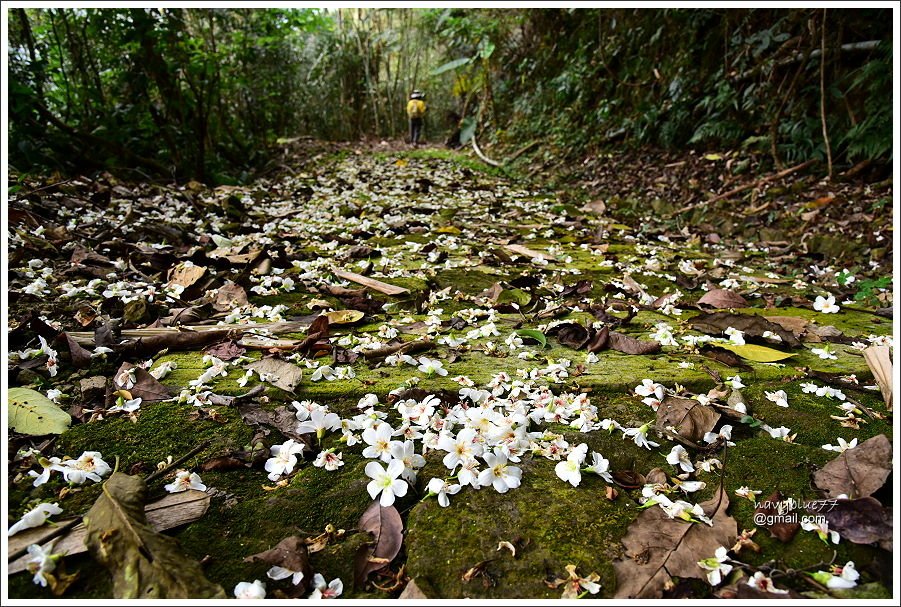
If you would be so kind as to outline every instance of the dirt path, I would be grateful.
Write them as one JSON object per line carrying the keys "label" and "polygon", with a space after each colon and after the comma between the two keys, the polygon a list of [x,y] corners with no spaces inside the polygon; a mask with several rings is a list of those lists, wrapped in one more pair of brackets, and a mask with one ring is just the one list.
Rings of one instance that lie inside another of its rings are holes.
{"label": "dirt path", "polygon": [[[699,561],[741,531],[755,529],[754,500],[741,497],[743,488],[802,501],[822,496],[810,475],[837,456],[822,445],[891,434],[891,418],[861,351],[891,335],[892,322],[875,314],[879,286],[855,284],[838,264],[801,268],[772,248],[735,248],[686,232],[649,236],[642,225],[628,226],[443,152],[424,152],[342,153],[253,187],[206,189],[195,183],[179,189],[79,180],[22,198],[11,207],[10,284],[13,330],[11,376],[13,386],[60,390],[59,404],[73,415],[73,425],[53,442],[14,433],[9,444],[19,451],[9,470],[10,523],[39,502],[58,502],[68,516],[84,513],[100,494],[100,484],[67,486],[60,473],[36,488],[26,471],[39,470],[38,455],[76,458],[84,451],[97,451],[121,472],[145,476],[167,461],[200,449],[178,467],[200,473],[211,500],[200,519],[167,531],[228,595],[239,581],[265,580],[269,596],[298,594],[289,581],[266,578],[269,565],[242,560],[291,536],[314,537],[328,528],[348,530],[310,549],[311,571],[343,580],[344,596],[396,597],[410,576],[429,597],[560,597],[569,564],[583,576],[597,571],[601,596],[614,596],[646,573],[620,541],[648,526],[639,506],[645,484],[706,507],[722,488],[730,503],[711,528],[720,534],[696,540]],[[355,529],[371,501],[364,449],[382,421],[408,462],[408,490],[393,503],[404,529],[401,552],[383,547],[392,566],[355,582],[355,555],[370,538]],[[879,548],[848,542],[830,546],[806,529],[782,543],[761,528],[753,537],[762,550],[734,555],[746,572],[809,568],[821,562],[855,560],[869,591],[880,593]],[[476,472],[493,470],[492,451],[521,473],[521,487],[465,486],[442,508],[426,487],[430,479],[467,480],[446,467],[443,442],[472,427]],[[66,557],[65,570],[80,574],[65,597],[111,596],[109,582],[87,555]],[[647,586],[647,596],[710,595],[703,570],[668,573],[692,580],[664,589],[665,575]],[[290,472],[267,477],[268,449],[291,439],[308,446]],[[585,443],[583,468],[599,453],[610,467],[569,482],[559,467]],[[10,597],[50,597],[22,573],[10,578]],[[120,387],[142,401],[134,412],[112,411]],[[799,592],[820,591],[799,575],[779,577],[779,586]],[[150,483],[148,501],[164,498],[171,473]],[[145,364],[161,383],[142,370],[130,384],[120,363]],[[37,334],[58,352],[57,374],[52,373]],[[304,421],[326,426],[318,441],[297,428]],[[683,444],[691,470],[667,460]],[[342,455],[340,468],[321,467],[324,452]],[[692,494],[675,489],[687,480],[701,482]],[[645,433],[660,446],[643,448],[636,434]],[[820,310],[827,295],[838,313]],[[324,412],[335,413],[339,422],[321,422]],[[224,323],[214,338],[200,332]],[[328,325],[316,317],[333,309]],[[868,287],[873,299],[853,297]]]}

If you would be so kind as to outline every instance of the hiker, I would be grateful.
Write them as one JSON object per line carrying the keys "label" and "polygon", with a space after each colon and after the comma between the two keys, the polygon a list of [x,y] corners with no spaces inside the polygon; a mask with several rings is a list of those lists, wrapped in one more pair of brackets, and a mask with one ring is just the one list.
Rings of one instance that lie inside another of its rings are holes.
{"label": "hiker", "polygon": [[424,100],[425,96],[424,93],[418,90],[414,90],[411,94],[406,109],[409,118],[410,128],[410,142],[415,146],[419,144],[422,134],[422,129],[425,115],[427,108]]}

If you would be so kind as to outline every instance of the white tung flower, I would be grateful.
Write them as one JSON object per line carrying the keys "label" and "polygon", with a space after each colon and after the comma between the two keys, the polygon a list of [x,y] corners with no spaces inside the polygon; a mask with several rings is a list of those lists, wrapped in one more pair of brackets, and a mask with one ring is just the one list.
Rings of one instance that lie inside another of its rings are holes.
{"label": "white tung flower", "polygon": [[41,503],[33,509],[28,512],[17,522],[9,528],[8,535],[11,536],[23,530],[40,526],[46,523],[50,516],[61,514],[64,510],[59,507],[57,503]]}
{"label": "white tung flower", "polygon": [[685,472],[693,472],[695,469],[689,454],[685,448],[680,445],[675,445],[667,456],[666,458],[667,462],[675,466],[679,466]]}
{"label": "white tung flower", "polygon": [[77,460],[67,460],[62,462],[62,466],[56,469],[61,471],[66,481],[71,483],[82,484],[87,480],[91,480],[95,482],[100,482],[104,476],[112,470],[110,466],[103,460],[100,452],[92,451],[86,451]]}
{"label": "white tung flower", "polygon": [[446,376],[449,372],[443,368],[443,364],[440,360],[425,358],[427,357],[419,357],[419,363],[418,370],[424,373],[429,377],[431,377],[436,374],[440,376]]}
{"label": "white tung flower", "polygon": [[773,583],[772,579],[758,570],[746,583],[749,586],[770,594],[788,594],[788,590],[776,588]]}
{"label": "white tung flower", "polygon": [[646,448],[650,450],[653,447],[659,446],[659,443],[654,442],[647,439],[647,435],[650,426],[650,422],[648,423],[636,428],[627,428],[623,430],[623,438],[628,437],[632,437],[635,444],[638,446]]}
{"label": "white tung flower", "polygon": [[831,294],[826,298],[821,296],[817,296],[813,305],[814,310],[823,313],[836,313],[840,311],[840,307],[836,303],[835,297]]}
{"label": "white tung flower", "polygon": [[730,385],[734,390],[740,389],[746,387],[743,383],[739,375],[735,375],[727,378],[726,383]]}
{"label": "white tung flower", "polygon": [[366,475],[372,479],[367,486],[367,490],[373,500],[381,494],[380,505],[385,508],[394,504],[395,496],[402,497],[407,494],[408,484],[399,478],[404,471],[404,463],[398,460],[392,460],[388,465],[387,470],[377,462],[369,462],[364,469]]}
{"label": "white tung flower", "polygon": [[588,447],[584,442],[571,451],[565,460],[559,462],[555,467],[555,474],[562,480],[570,483],[573,487],[577,487],[581,480],[581,472],[580,468],[585,459]]}
{"label": "white tung flower", "polygon": [[765,395],[767,399],[774,403],[778,406],[788,408],[787,395],[784,390],[779,390],[774,392],[765,391]]}
{"label": "white tung flower", "polygon": [[844,440],[843,438],[839,437],[837,440],[837,445],[826,444],[822,446],[823,449],[829,451],[834,451],[840,453],[853,448],[857,446],[858,442],[858,438],[854,438],[849,442]]}
{"label": "white tung flower", "polygon": [[328,471],[333,471],[344,465],[342,453],[335,453],[333,449],[329,449],[320,452],[313,463],[314,466],[323,468]]}
{"label": "white tung flower", "polygon": [[429,482],[427,486],[428,495],[433,495],[437,496],[438,502],[441,507],[447,507],[451,504],[447,495],[454,495],[461,490],[461,484],[451,484],[439,478],[432,478]]}
{"label": "white tung flower", "polygon": [[593,473],[600,476],[609,483],[614,483],[613,479],[609,471],[609,461],[600,454],[596,452],[592,452],[592,464],[583,469],[587,472]]}
{"label": "white tung flower", "polygon": [[734,567],[727,563],[728,557],[727,555],[728,551],[725,547],[721,546],[716,549],[714,557],[698,561],[698,565],[703,569],[707,570],[707,579],[711,586],[716,586],[720,584],[724,576],[729,574]]}
{"label": "white tung flower", "polygon": [[207,487],[203,484],[200,476],[196,473],[183,470],[178,470],[173,482],[164,486],[165,490],[171,493],[176,493],[186,491],[189,489],[201,491],[206,491]]}
{"label": "white tung flower", "polygon": [[505,493],[510,489],[514,489],[520,486],[522,472],[520,468],[513,466],[509,466],[507,456],[502,453],[486,453],[484,456],[487,468],[479,473],[478,482],[483,486],[492,485],[497,492],[501,493]]}
{"label": "white tung flower", "polygon": [[234,594],[237,599],[244,599],[255,600],[264,599],[266,595],[265,585],[260,580],[254,580],[254,582],[239,582],[234,589]]}
{"label": "white tung flower", "polygon": [[827,522],[818,523],[813,520],[808,518],[801,521],[801,528],[806,531],[815,531],[821,540],[828,545],[830,540],[831,540],[833,544],[839,544],[840,538],[838,531],[830,530]]}
{"label": "white tung flower", "polygon": [[272,481],[276,481],[280,476],[289,474],[293,471],[298,460],[296,455],[303,451],[305,445],[295,442],[292,438],[281,445],[273,445],[270,449],[271,458],[266,461],[264,468],[269,473],[268,478]]}
{"label": "white tung flower", "polygon": [[832,565],[831,571],[819,571],[811,575],[815,580],[831,589],[846,589],[855,587],[859,578],[859,574],[856,570],[855,565],[853,561],[849,561],[843,566]]}
{"label": "white tung flower", "polygon": [[638,395],[644,397],[653,397],[659,400],[663,399],[664,395],[664,386],[649,379],[643,379],[641,385],[635,387],[634,392]]}
{"label": "white tung flower", "polygon": [[343,583],[340,578],[336,578],[327,584],[324,578],[319,572],[314,575],[314,580],[313,584],[314,588],[309,598],[312,599],[332,599],[341,595],[343,591]]}
{"label": "white tung flower", "polygon": [[824,348],[811,348],[810,352],[816,355],[821,359],[824,360],[836,360],[837,356],[831,350],[827,344]]}
{"label": "white tung flower", "polygon": [[57,540],[53,540],[46,548],[36,544],[28,545],[27,552],[28,558],[26,562],[26,567],[29,572],[33,574],[33,582],[45,587],[49,584],[46,575],[54,570],[57,562],[61,555],[52,553],[53,545]]}
{"label": "white tung flower", "polygon": [[732,327],[728,327],[724,330],[724,334],[728,336],[731,343],[738,345],[745,345],[744,332],[741,331]]}
{"label": "white tung flower", "polygon": [[335,413],[330,413],[326,408],[321,408],[312,411],[308,420],[298,424],[297,434],[315,433],[320,441],[327,431],[333,431],[341,428],[341,421],[339,416]]}

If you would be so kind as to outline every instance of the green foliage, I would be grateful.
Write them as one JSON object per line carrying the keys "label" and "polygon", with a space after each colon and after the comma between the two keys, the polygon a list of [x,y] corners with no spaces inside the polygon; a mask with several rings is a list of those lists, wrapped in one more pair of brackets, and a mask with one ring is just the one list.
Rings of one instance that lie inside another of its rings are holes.
{"label": "green foliage", "polygon": [[854,296],[854,300],[870,304],[874,302],[878,302],[877,296],[878,292],[890,288],[892,281],[892,276],[886,276],[876,279],[862,280],[858,285],[858,289]]}
{"label": "green foliage", "polygon": [[406,132],[405,101],[413,87],[428,91],[427,135],[432,139],[445,128],[509,143],[542,139],[551,154],[579,154],[592,147],[613,142],[716,149],[739,145],[772,155],[775,164],[825,157],[820,111],[821,63],[826,87],[826,119],[836,163],[892,159],[892,32],[888,9],[561,9],[104,9],[15,8],[9,11],[8,84],[11,164],[21,171],[47,167],[64,173],[100,169],[138,169],[145,174],[222,183],[241,183],[275,159],[279,140],[305,135],[333,140],[401,136]]}
{"label": "green foliage", "polygon": [[886,90],[892,90],[892,42],[888,39],[881,42],[876,56],[848,75],[850,82],[848,92],[863,97],[864,115],[860,121],[849,127],[840,143],[846,146],[846,153],[849,160],[872,159],[891,160],[893,156],[892,151],[892,108],[882,96]]}
{"label": "green foliage", "polygon": [[[886,13],[875,10],[827,10],[819,10],[744,9],[723,11],[688,9],[641,11],[622,9],[529,10],[500,15],[495,11],[452,11],[443,30],[457,55],[465,47],[474,55],[478,40],[489,32],[498,49],[491,60],[502,68],[492,72],[491,105],[510,141],[539,137],[576,154],[587,146],[625,139],[628,143],[715,149],[740,145],[771,154],[775,163],[793,163],[826,156],[820,113],[821,32],[825,26],[824,78],[826,86],[826,116],[834,159],[841,163],[865,158],[887,162],[891,157],[891,105],[885,102],[891,95],[891,36]],[[840,45],[881,39],[876,52],[867,44],[838,52]]]}
{"label": "green foliage", "polygon": [[328,31],[329,16],[313,9],[266,10],[226,9],[15,9],[14,28],[10,31],[11,131],[17,143],[10,161],[25,168],[41,163],[70,171],[94,168],[137,167],[178,177],[189,176],[203,180],[218,174],[220,181],[234,181],[241,170],[262,164],[267,146],[279,135],[293,134],[303,90],[298,68],[286,69],[305,46],[305,32]]}

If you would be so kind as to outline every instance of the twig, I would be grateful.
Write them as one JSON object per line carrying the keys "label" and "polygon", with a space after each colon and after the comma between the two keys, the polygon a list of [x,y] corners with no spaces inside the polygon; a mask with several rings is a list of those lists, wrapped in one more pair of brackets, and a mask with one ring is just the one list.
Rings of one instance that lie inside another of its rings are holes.
{"label": "twig", "polygon": [[668,219],[701,206],[712,204],[748,190],[785,177],[809,167],[815,163],[816,159],[810,159],[800,164],[763,178],[755,182],[741,186],[707,200],[701,201],[684,207],[664,217]]}
{"label": "twig", "polygon": [[430,341],[412,341],[373,350],[366,351],[362,354],[366,360],[373,360],[383,358],[396,353],[409,353],[407,352],[418,353],[427,351],[435,348],[435,343]]}
{"label": "twig", "polygon": [[517,151],[506,160],[505,164],[510,164],[522,155],[532,150],[540,145],[540,141],[533,141]]}
{"label": "twig", "polygon": [[820,67],[820,107],[822,130],[827,156],[828,178],[831,181],[833,177],[833,172],[832,155],[826,120],[825,95],[825,88],[824,84],[825,76],[825,41],[826,15],[827,9],[823,7],[823,17],[821,27],[821,44]]}
{"label": "twig", "polygon": [[165,467],[149,475],[145,479],[145,483],[149,484],[149,483],[166,474],[173,469],[184,462],[205,449],[210,445],[210,440],[206,440],[198,445],[186,454],[170,463]]}
{"label": "twig", "polygon": [[38,192],[53,188],[57,186],[65,184],[72,181],[77,178],[73,177],[64,180],[45,185],[46,186],[39,187],[26,192],[16,192],[16,201],[20,200],[24,197]]}

